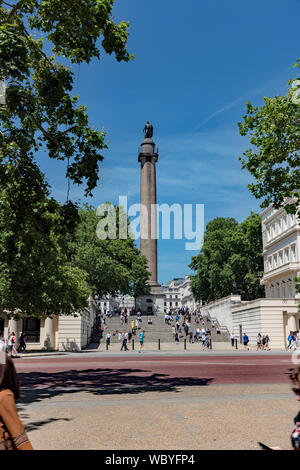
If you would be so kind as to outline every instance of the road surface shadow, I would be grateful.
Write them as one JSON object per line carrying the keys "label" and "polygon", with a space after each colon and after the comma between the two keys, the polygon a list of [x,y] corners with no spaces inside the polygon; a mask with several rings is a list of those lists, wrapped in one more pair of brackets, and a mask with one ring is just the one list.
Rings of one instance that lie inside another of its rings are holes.
{"label": "road surface shadow", "polygon": [[111,369],[101,368],[97,369],[73,370],[57,372],[38,372],[18,373],[22,395],[17,404],[28,404],[61,395],[85,391],[94,395],[105,395],[138,394],[151,391],[166,392],[179,392],[179,387],[190,386],[207,386],[212,382],[213,378],[176,377],[172,377],[166,374],[150,373],[147,371],[139,369]]}
{"label": "road surface shadow", "polygon": [[[28,432],[36,430],[43,426],[53,422],[62,421],[70,421],[73,419],[67,418],[48,418],[50,419],[33,422],[26,423],[26,432]],[[20,415],[22,421],[29,419],[27,415],[21,412]]]}

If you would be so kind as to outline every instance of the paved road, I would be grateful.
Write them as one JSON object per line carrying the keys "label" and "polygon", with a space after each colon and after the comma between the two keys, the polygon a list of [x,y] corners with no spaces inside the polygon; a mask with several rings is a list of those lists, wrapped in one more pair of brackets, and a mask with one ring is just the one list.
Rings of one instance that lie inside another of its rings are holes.
{"label": "paved road", "polygon": [[291,358],[286,354],[253,354],[225,355],[189,355],[156,356],[124,353],[121,357],[84,354],[35,358],[29,357],[15,360],[23,394],[18,404],[19,413],[35,449],[150,449],[172,450],[191,449],[258,449],[257,440],[270,445],[278,445],[285,449],[291,448],[289,438],[298,405],[293,396],[288,378],[288,370],[292,367]]}
{"label": "paved road", "polygon": [[171,386],[176,384],[181,386],[219,384],[257,384],[288,383],[288,371],[293,365],[289,356],[285,355],[268,355],[212,356],[189,356],[157,357],[135,356],[127,357],[123,355],[119,357],[72,357],[64,356],[39,359],[35,358],[23,358],[15,361],[16,366],[22,387],[69,387],[92,386],[96,387],[133,386]]}

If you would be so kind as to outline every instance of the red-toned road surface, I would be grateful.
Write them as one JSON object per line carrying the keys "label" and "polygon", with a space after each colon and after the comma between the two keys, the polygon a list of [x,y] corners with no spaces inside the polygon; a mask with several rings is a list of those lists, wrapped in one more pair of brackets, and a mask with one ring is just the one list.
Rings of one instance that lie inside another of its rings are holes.
{"label": "red-toned road surface", "polygon": [[178,386],[221,384],[263,384],[288,383],[288,370],[294,367],[291,361],[291,357],[286,355],[255,355],[225,356],[174,356],[170,357],[158,356],[154,357],[138,356],[124,356],[118,357],[69,357],[29,358],[16,359],[15,364],[19,377],[21,387],[31,388],[58,387],[133,387],[167,387],[171,389]]}

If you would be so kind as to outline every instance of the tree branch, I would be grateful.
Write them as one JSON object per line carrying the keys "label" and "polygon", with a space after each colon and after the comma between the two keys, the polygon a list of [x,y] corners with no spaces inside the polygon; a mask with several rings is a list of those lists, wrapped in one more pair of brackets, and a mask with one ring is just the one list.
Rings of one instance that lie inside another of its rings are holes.
{"label": "tree branch", "polygon": [[64,151],[58,142],[57,139],[47,132],[39,122],[32,116],[30,116],[30,118],[32,121],[43,134],[46,138],[54,143],[61,152],[65,152]]}

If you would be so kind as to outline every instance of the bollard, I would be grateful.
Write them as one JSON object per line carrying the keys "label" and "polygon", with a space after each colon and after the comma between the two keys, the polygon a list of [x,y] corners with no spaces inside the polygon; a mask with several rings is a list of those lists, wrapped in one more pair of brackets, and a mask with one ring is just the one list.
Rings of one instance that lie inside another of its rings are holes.
{"label": "bollard", "polygon": [[160,339],[158,339],[158,350],[160,350]]}
{"label": "bollard", "polygon": [[106,352],[108,349],[108,342],[106,342]]}
{"label": "bollard", "polygon": [[132,350],[134,350],[134,339],[132,339]]}
{"label": "bollard", "polygon": [[235,349],[239,349],[238,348],[237,342],[238,343],[236,338],[235,340]]}
{"label": "bollard", "polygon": [[186,339],[184,339],[184,350],[186,350]]}
{"label": "bollard", "polygon": [[212,340],[211,338],[209,343],[210,343],[209,347],[210,345],[210,349],[212,349]]}

